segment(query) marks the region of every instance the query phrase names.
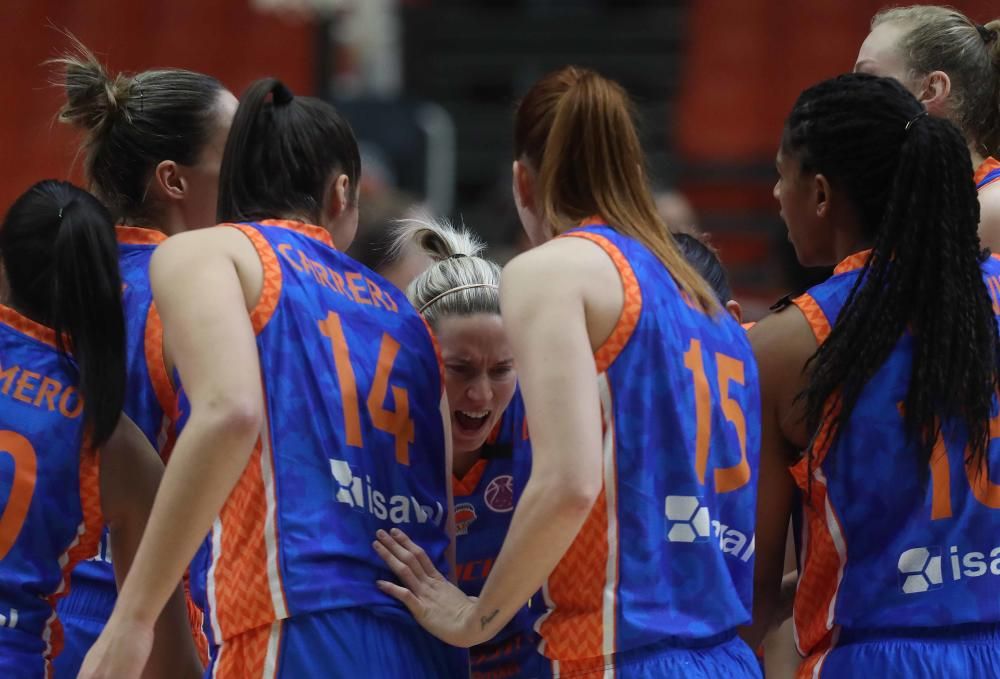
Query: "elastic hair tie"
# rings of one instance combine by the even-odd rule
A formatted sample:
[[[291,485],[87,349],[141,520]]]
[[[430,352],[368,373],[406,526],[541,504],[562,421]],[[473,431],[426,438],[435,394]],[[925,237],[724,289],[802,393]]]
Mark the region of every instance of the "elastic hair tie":
[[[490,288],[495,290],[499,289],[497,285],[484,283],[477,284],[468,284],[449,289],[439,294],[424,304],[419,308],[418,313],[422,313],[430,306],[442,298],[453,293],[463,290],[477,288]]]
[[[912,125],[921,118],[927,116],[928,114],[927,110],[923,110],[907,122],[904,129],[904,132],[909,130]]]
[[[283,106],[292,102],[294,98],[294,94],[282,83],[279,80],[272,89],[272,100],[274,105],[279,106]]]
[[[976,28],[984,42],[984,43],[988,45],[997,39],[997,32],[988,28],[983,25],[977,24]]]
[[[468,257],[468,255],[464,253],[455,253],[446,258],[447,259],[457,259],[461,258]]]

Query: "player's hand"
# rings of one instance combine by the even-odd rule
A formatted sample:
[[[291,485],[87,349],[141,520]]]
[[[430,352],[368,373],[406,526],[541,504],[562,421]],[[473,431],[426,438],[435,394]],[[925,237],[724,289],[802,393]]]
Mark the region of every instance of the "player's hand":
[[[112,617],[86,656],[77,679],[140,679],[152,649],[154,634],[153,628],[135,624],[119,624]]]
[[[460,647],[468,647],[481,641],[473,623],[476,599],[465,594],[438,571],[424,550],[399,529],[392,529],[391,534],[381,530],[377,532],[373,548],[404,586],[382,580],[376,583],[380,590],[402,602],[413,615],[419,624],[432,634],[449,644]]]

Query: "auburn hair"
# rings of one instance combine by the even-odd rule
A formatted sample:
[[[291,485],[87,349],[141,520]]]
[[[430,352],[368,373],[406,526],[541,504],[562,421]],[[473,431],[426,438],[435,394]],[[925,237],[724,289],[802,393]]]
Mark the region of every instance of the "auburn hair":
[[[559,234],[592,216],[599,216],[614,230],[643,244],[662,262],[681,290],[695,304],[706,311],[716,311],[719,306],[709,286],[687,262],[657,211],[651,193],[630,100],[621,86],[591,70],[569,66],[544,77],[533,85],[517,107],[514,128],[514,152],[517,159],[528,162],[537,173],[538,215]]]

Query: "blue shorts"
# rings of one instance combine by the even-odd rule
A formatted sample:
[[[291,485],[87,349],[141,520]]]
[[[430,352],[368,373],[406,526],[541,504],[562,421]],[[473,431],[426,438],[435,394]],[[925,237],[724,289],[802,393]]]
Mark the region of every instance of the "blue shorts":
[[[64,644],[62,650],[53,662],[56,677],[76,677],[87,653],[104,628],[105,621],[87,617],[61,613],[59,619],[62,625],[64,633]]]
[[[76,677],[85,656],[102,631],[113,609],[117,593],[113,583],[109,589],[103,583],[81,582],[71,582],[71,593],[57,603],[57,613],[64,632],[64,644],[62,650],[53,662],[56,677]]]
[[[852,630],[842,629],[836,646],[821,663],[818,677],[833,678],[856,676],[860,668],[864,668],[863,675],[885,679],[919,679],[1000,677],[1000,625],[976,623],[937,628],[900,628],[876,630]]]
[[[600,659],[594,661],[552,662],[553,676],[557,678],[590,679],[759,679],[763,677],[759,661],[751,649],[732,631],[693,643],[689,640],[667,640],[616,654],[607,661]]]
[[[44,650],[45,646],[40,637],[34,637],[16,630],[3,629],[5,633],[0,634],[0,677],[7,679],[45,679],[49,674],[46,669],[46,663],[44,659]]]
[[[472,679],[552,679],[551,662],[537,651],[540,638],[533,632],[524,632],[499,641],[493,641],[473,647],[470,651],[472,667]]]
[[[311,677],[354,679],[358,678],[463,679],[469,676],[469,651],[448,646],[417,626],[356,609],[341,609],[292,617],[236,636],[211,649],[211,661],[204,675],[206,679],[243,679],[247,677],[266,679],[297,679]]]

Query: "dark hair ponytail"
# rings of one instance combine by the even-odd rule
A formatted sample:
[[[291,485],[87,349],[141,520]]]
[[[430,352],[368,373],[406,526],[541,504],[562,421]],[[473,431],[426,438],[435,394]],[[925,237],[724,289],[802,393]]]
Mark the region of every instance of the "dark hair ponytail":
[[[7,275],[12,304],[20,311],[55,330],[60,349],[65,350],[62,337],[68,337],[79,378],[79,391],[84,403],[84,418],[90,428],[92,443],[99,445],[108,439],[114,430],[123,406],[126,381],[125,366],[125,324],[121,302],[121,282],[118,266],[118,248],[111,215],[101,203],[88,193],[66,182],[48,180],[36,184],[15,201],[5,217],[0,234],[0,252]]]
[[[916,99],[895,80],[854,74],[823,82],[802,93],[787,121],[782,150],[799,159],[803,172],[822,173],[834,188],[844,192],[852,203],[872,251],[829,335],[808,363],[810,382],[803,394],[810,431],[821,431],[826,424],[833,424],[832,437],[847,422],[864,386],[882,365],[905,332],[913,333],[913,349],[910,379],[902,410],[907,430],[919,443],[920,459],[926,466],[942,425],[965,424],[969,438],[970,462],[980,464],[986,455],[993,398],[997,391],[1000,347],[996,321],[980,267],[985,257],[978,239],[979,204],[971,177],[969,149],[957,128],[947,120],[930,117]],[[836,395],[840,408],[828,407]]]
[[[687,233],[674,233],[673,237],[680,251],[688,262],[705,280],[709,285],[720,303],[724,305],[733,298],[727,274],[718,256],[717,252],[706,240]]]
[[[296,97],[278,79],[266,78],[252,84],[242,97],[226,143],[220,174],[218,217],[220,221],[239,222],[279,217],[283,215],[300,215],[318,224],[328,179],[335,171],[347,175],[352,191],[352,199],[356,197],[361,168],[359,147],[350,126],[331,104],[309,97]]]

